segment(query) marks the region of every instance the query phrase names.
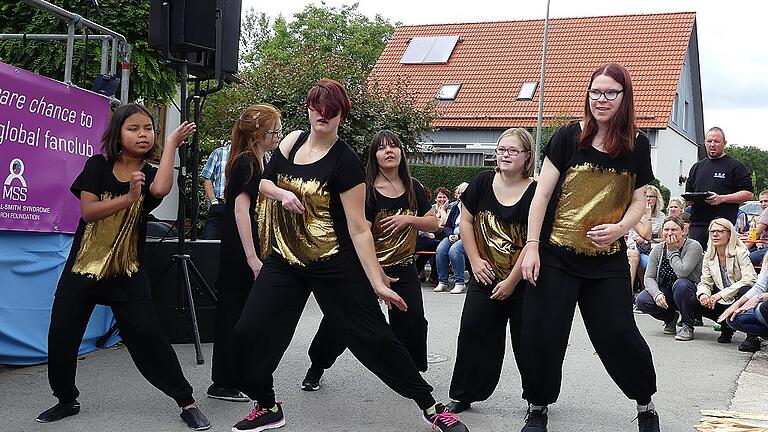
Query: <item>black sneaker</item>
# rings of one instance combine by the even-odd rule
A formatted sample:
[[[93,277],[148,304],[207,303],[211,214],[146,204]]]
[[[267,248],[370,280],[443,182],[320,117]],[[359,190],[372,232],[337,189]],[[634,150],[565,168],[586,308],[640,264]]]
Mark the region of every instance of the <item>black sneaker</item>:
[[[655,410],[650,410],[644,412],[638,413],[637,417],[638,421],[639,432],[660,432],[659,417]]]
[[[431,426],[433,431],[446,432],[469,432],[469,430],[460,420],[457,416],[443,405],[441,404],[435,404],[436,413],[431,415],[424,411],[422,413],[424,421]]]
[[[224,387],[214,383],[208,388],[207,393],[207,397],[221,400],[237,402],[248,402],[250,399],[245,395],[237,389]]]
[[[663,334],[674,335],[677,333],[676,324],[679,315],[676,311],[674,314],[674,318],[664,324],[663,330]]]
[[[547,432],[547,421],[548,419],[547,414],[548,410],[546,407],[541,410],[534,410],[528,409],[525,419],[525,426],[521,430],[521,432]]]
[[[717,342],[720,343],[731,343],[734,332],[730,327],[723,325],[722,327],[720,336],[717,338]]]
[[[66,417],[78,414],[80,410],[80,404],[76,399],[75,401],[62,403],[58,403],[49,409],[41,413],[36,419],[37,422],[44,423],[54,422]]]
[[[261,409],[257,403],[254,403],[254,406],[250,413],[242,420],[232,427],[231,432],[258,432],[270,429],[278,429],[286,424],[281,404],[277,402],[276,407],[278,408],[277,412],[267,409]]]
[[[209,429],[211,425],[209,420],[205,416],[198,408],[193,406],[193,407],[187,409],[183,409],[180,416],[191,429],[196,431],[200,431]]]
[[[310,367],[307,372],[305,377],[301,385],[301,389],[305,391],[315,391],[319,390],[320,386],[320,381],[323,374],[323,370],[317,370],[311,367]]]
[[[452,412],[457,414],[462,412],[470,408],[472,403],[460,401],[450,401],[446,406],[446,408],[450,410]]]
[[[704,326],[703,319],[700,317],[696,318],[693,318],[692,323],[693,326],[696,327],[700,327]]]
[[[759,351],[761,348],[761,342],[759,337],[754,335],[748,335],[744,341],[740,345],[738,348],[739,351],[746,352],[751,352],[753,353]]]

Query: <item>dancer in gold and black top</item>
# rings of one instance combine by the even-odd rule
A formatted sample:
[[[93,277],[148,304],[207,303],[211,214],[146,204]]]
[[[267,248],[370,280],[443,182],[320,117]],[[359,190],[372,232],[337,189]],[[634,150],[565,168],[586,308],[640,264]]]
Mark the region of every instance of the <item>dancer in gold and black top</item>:
[[[408,350],[419,371],[427,371],[427,321],[424,315],[421,287],[413,260],[418,231],[435,231],[438,227],[438,220],[433,211],[421,184],[410,176],[410,170],[400,141],[395,133],[385,130],[375,134],[369,149],[366,176],[366,218],[370,224],[378,260],[388,276],[396,280],[391,283],[391,287],[409,306],[406,312],[395,308],[389,311],[389,321],[395,335]],[[302,390],[314,391],[319,389],[321,376],[324,370],[330,368],[346,347],[343,333],[336,330],[326,316],[322,321],[309,349],[311,365],[302,384]]]
[[[154,120],[145,107],[134,104],[119,106],[102,138],[102,153],[90,157],[71,187],[72,193],[80,199],[82,214],[65,267],[58,284],[52,309],[48,340],[49,357],[48,372],[50,385],[59,403],[38,416],[36,421],[48,423],[79,413],[78,390],[75,384],[78,349],[95,305],[100,304],[111,306],[122,339],[139,371],[153,385],[175,400],[182,409],[181,416],[190,428],[197,430],[209,429],[210,423],[194,404],[191,386],[185,378],[175,353],[160,327],[151,298],[149,281],[142,264],[148,214],[159,205],[172,188],[174,152],[195,129],[194,123],[184,123],[174,130],[168,138],[157,169],[147,162],[156,153]]]
[[[532,148],[533,139],[527,131],[518,128],[506,130],[499,138],[496,149],[497,170],[480,173],[469,185],[460,199],[464,207],[460,228],[465,250],[470,262],[474,276],[470,282],[462,314],[455,365],[450,388],[451,402],[447,405],[450,410],[457,413],[468,409],[472,402],[485,400],[492,394],[499,381],[505,352],[505,334],[508,323],[516,363],[521,370],[520,335],[524,286],[521,270],[521,253],[525,244],[529,208],[537,183],[532,179],[534,163]]]
[[[372,238],[365,216],[365,186],[362,164],[351,147],[337,137],[339,125],[352,108],[345,89],[337,81],[322,79],[310,91],[306,98],[311,132],[293,132],[283,140],[266,167],[259,189],[258,219],[260,248],[268,254],[235,329],[235,337],[241,350],[239,356],[243,392],[256,402],[250,413],[233,427],[234,431],[258,431],[280,427],[285,424],[282,406],[275,401],[272,376],[290,342],[310,293],[314,295],[324,314],[345,337],[345,342],[353,354],[388,386],[403,396],[414,400],[423,411],[423,418],[436,429],[445,432],[463,432],[468,430],[456,416],[435,401],[431,394],[432,387],[424,381],[408,352],[387,324],[376,297],[405,311],[407,306],[401,297],[389,288],[390,280],[377,261]]]
[[[629,74],[623,66],[612,63],[601,66],[592,74],[585,91],[584,120],[560,128],[550,140],[529,215],[528,234],[523,259],[523,277],[531,283],[524,295],[523,325],[521,341],[523,396],[530,404],[523,432],[546,431],[547,405],[556,402],[560,390],[563,362],[576,305],[578,304],[588,333],[598,355],[610,375],[627,397],[637,401],[639,430],[643,432],[659,431],[659,420],[650,397],[656,392],[656,378],[650,350],[636,326],[632,310],[632,295],[624,234],[640,220],[645,206],[644,187],[653,179],[649,140],[636,127],[632,84]]]
[[[248,402],[248,398],[239,391],[237,352],[232,340],[232,333],[253,284],[262,266],[257,254],[259,248],[255,212],[258,196],[258,187],[263,169],[265,153],[275,149],[282,137],[281,115],[274,106],[266,104],[257,104],[247,108],[233,126],[231,136],[231,146],[225,172],[227,181],[224,194],[224,209],[220,228],[221,242],[218,276],[216,282],[218,301],[216,308],[216,326],[212,362],[212,383],[207,392],[208,397],[229,401]]]

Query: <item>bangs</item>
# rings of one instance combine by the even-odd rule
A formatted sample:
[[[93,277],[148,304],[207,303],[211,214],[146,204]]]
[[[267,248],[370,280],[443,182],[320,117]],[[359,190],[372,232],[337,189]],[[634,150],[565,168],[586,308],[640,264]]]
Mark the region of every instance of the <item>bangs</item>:
[[[321,114],[326,119],[333,118],[340,114],[342,120],[345,120],[351,108],[351,104],[346,91],[342,85],[336,81],[328,79],[321,79],[308,93],[306,101],[307,107]]]

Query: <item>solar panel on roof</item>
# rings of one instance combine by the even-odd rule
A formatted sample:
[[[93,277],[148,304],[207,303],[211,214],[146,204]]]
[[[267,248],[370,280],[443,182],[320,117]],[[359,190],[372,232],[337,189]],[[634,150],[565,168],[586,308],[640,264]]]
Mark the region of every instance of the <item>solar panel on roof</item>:
[[[438,37],[413,37],[410,41],[408,46],[400,61],[401,64],[442,64],[447,62],[460,37],[457,36],[442,36]]]
[[[427,53],[423,63],[430,64],[438,64],[447,63],[447,62],[459,39],[459,36],[444,36],[435,38],[433,45]]]

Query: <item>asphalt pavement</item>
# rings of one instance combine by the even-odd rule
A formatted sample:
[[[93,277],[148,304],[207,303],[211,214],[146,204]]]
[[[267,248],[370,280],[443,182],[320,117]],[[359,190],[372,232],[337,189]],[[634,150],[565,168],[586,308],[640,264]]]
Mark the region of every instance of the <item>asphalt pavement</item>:
[[[40,424],[33,421],[37,414],[55,403],[48,386],[45,365],[18,368],[0,367],[0,431],[22,432],[187,431],[174,402],[147,383],[136,370],[125,347],[119,346],[84,355],[79,364],[77,381],[81,394],[81,414],[52,424]],[[680,342],[662,332],[662,325],[647,315],[634,315],[639,327],[651,348],[658,377],[659,392],[654,397],[664,431],[693,431],[700,418],[700,409],[768,410],[768,392],[762,384],[768,374],[768,356],[758,353],[750,363],[753,355],[736,350],[744,335],[737,333],[732,344],[717,344],[711,321],[696,329],[696,341]],[[347,351],[326,374],[319,392],[303,392],[298,388],[309,364],[306,351],[323,314],[311,297],[293,340],[275,376],[277,399],[283,402],[287,421],[284,432],[379,431],[429,431],[414,403],[399,396],[385,386]],[[637,431],[635,403],[624,396],[606,373],[587,336],[581,318],[577,312],[565,361],[561,396],[558,402],[550,407],[549,431]],[[430,369],[423,375],[434,387],[436,400],[447,401],[464,295],[437,293],[425,286],[423,292],[429,327]],[[461,414],[461,419],[474,431],[520,431],[527,404],[522,400],[520,379],[509,344],[501,381],[492,397]],[[248,404],[207,399],[204,392],[210,383],[211,344],[204,344],[206,364],[196,365],[193,345],[174,345],[187,377],[193,385],[200,407],[212,422],[212,431],[226,431],[249,411]]]

